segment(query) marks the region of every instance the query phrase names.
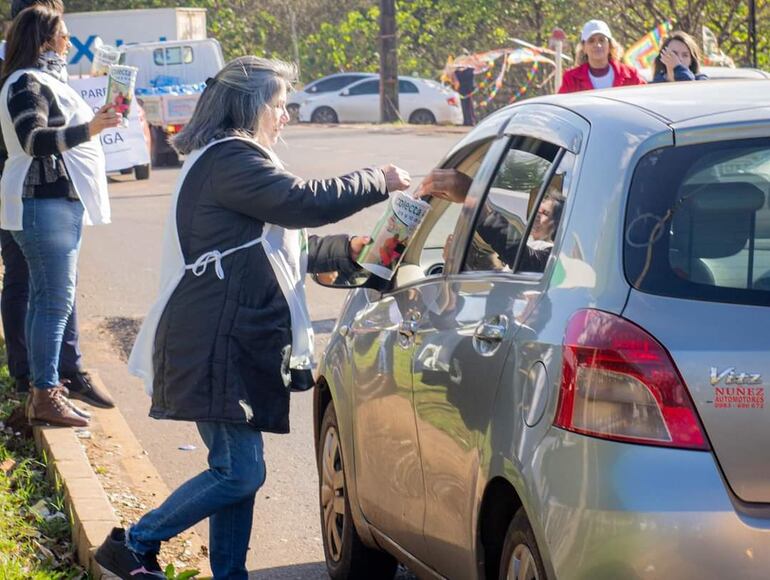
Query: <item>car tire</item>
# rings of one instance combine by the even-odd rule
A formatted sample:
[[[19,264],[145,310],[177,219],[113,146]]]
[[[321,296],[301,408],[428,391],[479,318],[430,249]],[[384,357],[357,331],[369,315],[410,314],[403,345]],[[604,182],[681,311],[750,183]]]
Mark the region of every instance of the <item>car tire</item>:
[[[418,109],[412,113],[409,119],[409,124],[419,124],[421,125],[436,124],[436,119],[434,114],[430,111],[426,109]]]
[[[168,136],[162,128],[155,126],[151,126],[151,163],[152,167],[178,167],[180,164],[179,158],[176,152],[171,146],[168,141]]]
[[[137,180],[149,180],[151,171],[149,164],[144,164],[140,165],[134,167],[134,175]]]
[[[323,106],[313,111],[311,118],[311,122],[315,123],[328,124],[335,124],[339,122],[338,117],[335,111],[329,107]]]
[[[299,121],[299,105],[295,104],[289,104],[286,108],[289,115],[290,121],[289,119],[289,124],[297,124]]]
[[[499,580],[543,580],[547,578],[531,525],[523,508],[519,508],[513,518],[506,534],[503,546],[499,575]]]
[[[333,580],[390,580],[394,577],[397,567],[397,562],[391,555],[379,550],[366,546],[359,537],[352,518],[348,496],[346,492],[346,478],[337,419],[333,404],[328,404],[322,420],[318,444],[319,494],[320,516],[324,551],[328,575]]]

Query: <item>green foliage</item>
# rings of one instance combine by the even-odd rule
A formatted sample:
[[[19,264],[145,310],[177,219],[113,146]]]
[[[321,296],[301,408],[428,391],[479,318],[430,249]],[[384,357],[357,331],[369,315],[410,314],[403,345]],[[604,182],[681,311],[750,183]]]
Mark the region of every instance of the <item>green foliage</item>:
[[[735,59],[737,65],[747,66],[748,61],[748,0],[670,0],[666,2],[615,0],[599,3],[582,0],[396,0],[397,12],[399,69],[401,73],[437,78],[448,56],[513,45],[512,36],[539,45],[546,44],[553,28],[558,26],[566,31],[570,40],[566,49],[572,51],[583,23],[590,18],[605,18],[621,43],[628,46],[664,19],[674,19],[677,27],[692,33],[699,38],[702,25],[708,25],[716,35],[723,50]],[[228,59],[243,54],[253,54],[299,61],[303,81],[307,82],[323,75],[346,70],[377,71],[379,67],[379,3],[373,0],[185,0],[65,0],[68,12],[78,11],[189,6],[207,8],[209,35],[219,40]],[[770,0],[756,0],[759,67],[770,68]],[[513,70],[508,83],[516,85],[522,81],[522,70]],[[10,2],[0,5],[0,18],[7,19]],[[536,84],[545,80],[541,73]],[[528,94],[538,94],[534,87]],[[508,97],[500,94],[501,103]]]
[[[309,35],[303,40],[301,52],[303,69],[308,80],[316,77],[322,71],[332,72],[350,70],[373,72],[379,70],[378,36],[379,30],[379,7],[372,7],[365,10],[355,10],[347,13],[342,21],[337,23],[324,22],[319,25],[317,32]]]
[[[200,572],[199,570],[187,570],[180,572],[176,572],[174,565],[170,563],[166,567],[164,571],[167,580],[190,580],[196,578]]]
[[[46,478],[44,463],[40,461],[32,441],[19,436],[6,428],[0,432],[0,464],[8,469],[0,469],[0,576],[5,580],[73,580],[86,577],[84,571],[75,565],[73,559],[74,548],[70,542],[70,522],[64,513],[64,502],[60,490],[53,488]],[[0,419],[6,422],[12,411],[22,405],[19,397],[15,395],[6,364],[0,367]],[[5,349],[0,345],[0,357]]]

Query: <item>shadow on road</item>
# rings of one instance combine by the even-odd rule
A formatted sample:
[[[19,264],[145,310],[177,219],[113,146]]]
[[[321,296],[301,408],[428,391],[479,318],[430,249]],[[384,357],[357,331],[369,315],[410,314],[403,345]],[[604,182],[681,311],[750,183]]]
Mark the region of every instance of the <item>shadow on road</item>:
[[[249,580],[328,580],[329,576],[327,574],[326,567],[324,562],[315,562],[277,567],[249,572]],[[397,573],[393,580],[415,580],[418,578],[402,566],[399,566]]]
[[[249,572],[249,580],[328,580],[328,576],[324,562],[315,562],[313,563],[307,563],[277,567]]]

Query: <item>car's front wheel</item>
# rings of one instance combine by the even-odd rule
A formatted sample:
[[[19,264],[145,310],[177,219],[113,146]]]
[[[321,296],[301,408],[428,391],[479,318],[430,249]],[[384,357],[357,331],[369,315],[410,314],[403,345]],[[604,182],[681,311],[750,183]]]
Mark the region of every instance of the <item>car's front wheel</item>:
[[[290,118],[289,123],[291,124],[295,124],[299,122],[299,105],[295,104],[289,104],[286,108]]]
[[[330,124],[334,124],[338,123],[338,117],[335,111],[329,107],[323,106],[313,111],[311,118],[311,122],[316,123]]]
[[[318,450],[320,512],[324,552],[328,574],[332,580],[392,580],[397,567],[397,561],[387,553],[365,546],[358,535],[352,517],[346,487],[346,482],[340,437],[334,406],[330,404],[326,409],[322,420]]]
[[[136,180],[146,180],[150,178],[151,171],[150,164],[144,164],[142,165],[138,165],[133,168]]]
[[[516,513],[509,527],[504,541],[499,576],[499,580],[546,580],[546,576],[533,531],[523,508],[520,508]]]

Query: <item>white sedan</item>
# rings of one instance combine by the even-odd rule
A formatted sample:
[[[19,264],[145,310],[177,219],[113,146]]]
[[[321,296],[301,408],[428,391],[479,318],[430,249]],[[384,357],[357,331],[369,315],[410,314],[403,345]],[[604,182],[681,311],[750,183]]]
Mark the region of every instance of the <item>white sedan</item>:
[[[366,122],[375,123],[380,121],[380,83],[379,78],[361,80],[341,90],[309,98],[299,107],[299,120],[303,122],[328,123],[351,122]],[[462,124],[463,119],[460,104],[459,94],[431,80],[409,77],[399,77],[399,108],[401,119],[414,124]]]

